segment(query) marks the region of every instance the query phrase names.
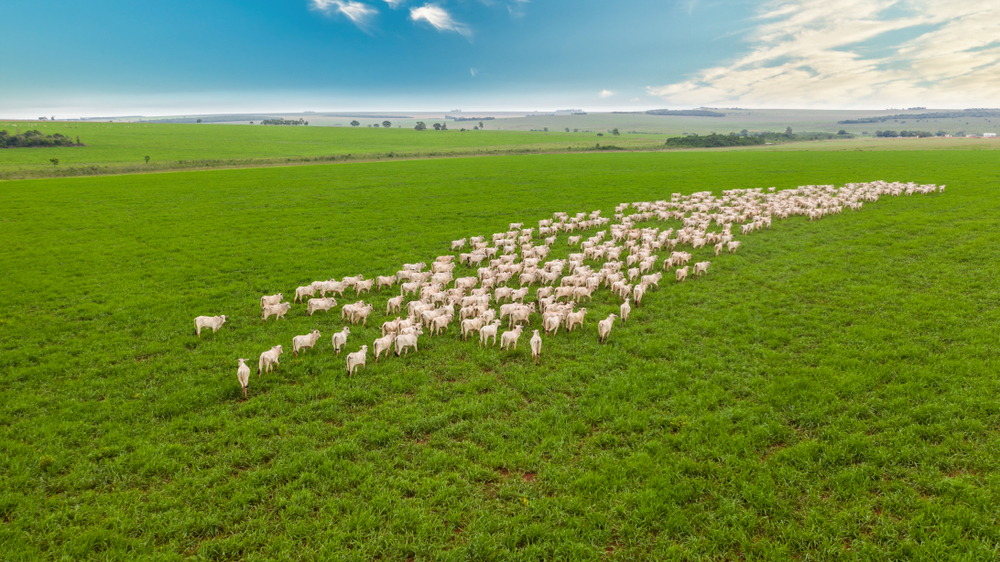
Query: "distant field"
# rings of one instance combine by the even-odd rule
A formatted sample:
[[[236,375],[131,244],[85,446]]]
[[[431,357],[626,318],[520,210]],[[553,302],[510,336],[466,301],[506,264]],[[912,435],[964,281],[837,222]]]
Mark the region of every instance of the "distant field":
[[[548,128],[561,131],[567,128],[597,132],[617,128],[622,132],[633,131],[640,133],[661,133],[667,135],[680,135],[686,133],[706,134],[713,132],[724,134],[745,129],[751,132],[784,132],[788,126],[797,132],[821,132],[836,133],[842,129],[854,135],[873,135],[878,130],[914,130],[935,133],[942,130],[949,134],[981,134],[985,132],[1000,133],[1000,118],[901,119],[878,123],[860,124],[839,124],[838,121],[883,115],[916,114],[938,111],[933,109],[913,111],[898,110],[876,111],[848,110],[836,111],[824,110],[767,109],[737,110],[717,109],[724,117],[657,116],[653,115],[600,113],[546,117],[538,116],[496,120],[496,126],[506,130],[524,130]]]
[[[1000,410],[996,352],[1000,267],[1000,176],[994,152],[937,150],[868,152],[696,152],[536,155],[2,182],[0,333],[0,551],[3,559],[477,560],[997,559],[1000,540]],[[457,237],[496,232],[515,219],[531,223],[556,211],[579,212],[695,191],[877,180],[948,184],[945,194],[891,198],[815,222],[796,217],[746,237],[738,255],[694,254],[713,263],[709,276],[681,284],[664,282],[602,346],[597,343],[595,321],[618,307],[606,294],[594,298],[584,330],[545,339],[541,367],[532,364],[525,336],[515,353],[481,350],[451,334],[422,340],[418,354],[387,360],[348,378],[328,339],[341,325],[339,309],[310,318],[297,306],[286,320],[260,325],[258,297],[322,278],[392,273],[404,262],[434,259]],[[250,357],[316,327],[324,334],[316,348],[296,359],[286,352],[276,373],[251,380],[249,401],[243,402],[235,376],[236,357]],[[348,351],[373,342],[388,294],[382,294],[367,328],[353,328]],[[221,313],[231,318],[217,334],[193,335],[193,316]],[[567,253],[563,236],[553,257]]]
[[[61,168],[111,167],[130,172],[222,163],[241,165],[279,163],[284,159],[294,160],[378,154],[385,158],[390,152],[400,156],[424,155],[471,154],[480,151],[538,150],[592,147],[599,139],[594,134],[540,133],[489,130],[461,132],[458,127],[445,131],[403,129],[345,128],[301,126],[254,126],[193,124],[81,123],[0,122],[0,129],[11,131],[36,129],[46,134],[58,133],[75,138],[79,136],[85,147],[36,148],[0,150],[0,173],[14,174],[19,170],[48,170],[53,168],[50,158],[58,158]],[[663,143],[658,138],[652,141],[630,138],[616,139],[617,143],[637,147],[647,147]],[[150,164],[145,164],[144,156],[150,156]]]

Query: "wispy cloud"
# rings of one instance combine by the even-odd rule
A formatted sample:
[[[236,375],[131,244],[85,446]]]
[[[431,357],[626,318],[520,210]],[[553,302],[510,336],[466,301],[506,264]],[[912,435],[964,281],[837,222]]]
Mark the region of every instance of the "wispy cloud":
[[[448,12],[438,5],[428,3],[421,7],[410,9],[410,18],[414,21],[425,21],[439,31],[450,31],[458,33],[470,39],[472,35],[471,29],[467,26],[454,20]]]
[[[400,6],[405,0],[384,0],[388,5],[389,3],[390,8],[394,9]]]
[[[524,5],[530,3],[530,0],[514,0],[507,3],[506,7],[510,16],[514,18],[519,18],[527,15],[524,9]]]
[[[993,0],[965,0],[958,2],[939,0],[774,0],[764,5],[756,27],[750,35],[749,53],[722,66],[701,70],[686,81],[647,88],[648,92],[678,105],[699,105],[729,102],[762,106],[845,107],[853,106],[928,105],[948,107],[973,105],[1000,98],[1000,44],[995,44],[996,29],[1000,29],[1000,6]]]
[[[473,77],[475,77],[476,76],[478,71],[474,68],[470,68],[470,72]]]
[[[328,14],[334,14],[338,13],[344,15],[359,27],[366,29],[370,22],[371,17],[377,14],[378,10],[370,6],[363,3],[350,0],[311,0],[313,8]]]
[[[606,98],[614,95],[614,92],[605,89],[601,91],[600,91],[598,95],[602,98]]]

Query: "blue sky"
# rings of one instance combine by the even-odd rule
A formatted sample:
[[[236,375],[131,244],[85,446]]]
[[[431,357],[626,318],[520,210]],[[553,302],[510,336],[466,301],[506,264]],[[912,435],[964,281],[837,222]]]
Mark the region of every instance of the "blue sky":
[[[53,0],[49,2],[7,2],[1,9],[6,47],[0,57],[0,117],[75,116],[305,110],[549,110],[571,108],[598,110],[709,106],[784,107],[995,107],[1000,96],[1000,4],[994,0],[768,0],[764,1],[660,0],[607,1],[585,0],[246,0],[177,0],[171,3]]]

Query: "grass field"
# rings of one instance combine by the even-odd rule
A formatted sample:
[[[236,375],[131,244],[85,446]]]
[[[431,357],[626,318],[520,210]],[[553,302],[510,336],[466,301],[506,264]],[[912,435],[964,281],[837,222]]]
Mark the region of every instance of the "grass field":
[[[3,182],[0,334],[0,550],[4,559],[596,560],[741,559],[860,560],[995,560],[1000,555],[997,349],[1000,179],[993,151],[793,152],[734,151],[496,157]],[[310,318],[294,307],[287,320],[260,325],[258,297],[322,278],[393,273],[404,262],[434,259],[456,237],[497,232],[513,220],[535,221],[557,211],[576,212],[706,190],[877,180],[948,184],[945,194],[892,198],[813,223],[797,217],[745,238],[739,254],[714,258],[708,278],[662,285],[600,346],[595,322],[618,307],[605,293],[595,298],[583,330],[546,339],[541,366],[533,365],[525,336],[514,353],[480,349],[455,337],[422,338],[420,353],[374,365],[348,379],[328,340],[340,328],[339,309]],[[235,376],[237,357],[250,357],[316,327],[324,334],[316,348],[295,359],[286,352],[276,373],[252,380],[244,403]],[[348,352],[371,343],[384,312],[384,293],[367,328],[352,330]],[[192,318],[202,314],[227,314],[230,319],[217,334],[194,335]]]
[[[29,148],[0,150],[0,179],[36,174],[82,175],[100,173],[129,173],[208,166],[247,166],[334,159],[342,161],[347,154],[355,158],[381,158],[422,156],[465,155],[514,151],[592,148],[596,142],[607,142],[593,134],[556,132],[544,133],[487,130],[461,132],[458,127],[445,131],[403,129],[315,127],[117,123],[56,123],[20,122],[0,122],[0,128],[11,132],[36,129],[46,134],[58,133],[74,138],[78,136],[86,147]],[[627,138],[615,138],[613,143],[632,148],[648,148],[664,144],[661,138],[636,138],[632,135]],[[59,158],[59,166],[52,166],[51,158]],[[144,156],[150,156],[150,164],[145,163]]]
[[[629,151],[664,150],[665,135],[624,133],[620,136],[560,132],[562,128],[548,132],[503,131],[415,131],[411,129],[389,129],[326,127],[273,127],[232,125],[182,124],[22,122],[0,122],[0,128],[13,132],[34,127],[47,134],[57,132],[74,138],[79,136],[85,147],[28,148],[0,150],[0,180],[128,174],[189,170],[309,165],[319,162],[332,163],[535,153],[567,153],[597,151],[600,146]],[[1000,150],[1000,140],[976,138],[862,139],[804,142],[714,150],[794,151],[895,150]],[[52,165],[51,158],[59,159],[58,165]],[[630,118],[651,117],[625,115]],[[500,126],[496,120],[490,126]]]

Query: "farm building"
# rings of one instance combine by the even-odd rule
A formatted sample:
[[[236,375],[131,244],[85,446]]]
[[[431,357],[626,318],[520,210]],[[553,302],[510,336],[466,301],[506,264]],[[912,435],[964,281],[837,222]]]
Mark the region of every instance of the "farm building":
[[[985,138],[994,138],[998,135],[995,133],[984,133],[983,136]]]

